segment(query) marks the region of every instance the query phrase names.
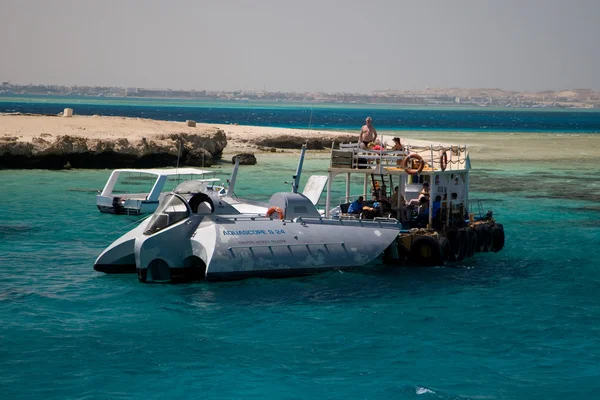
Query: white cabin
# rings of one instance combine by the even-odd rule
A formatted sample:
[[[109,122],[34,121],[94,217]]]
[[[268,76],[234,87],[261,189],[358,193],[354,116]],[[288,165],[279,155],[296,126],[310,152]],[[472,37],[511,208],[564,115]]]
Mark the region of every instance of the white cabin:
[[[440,228],[448,225],[450,218],[464,219],[468,214],[469,197],[468,193],[470,162],[467,146],[462,145],[424,144],[404,146],[401,151],[362,149],[355,144],[341,144],[338,149],[332,149],[328,180],[326,206],[326,216],[347,216],[359,219],[360,215],[348,215],[348,205],[359,196],[351,196],[351,174],[365,175],[361,195],[365,204],[369,206],[384,199],[389,200],[394,198],[395,203],[390,202],[385,212],[375,213],[375,216],[396,218],[408,227],[421,227]],[[414,216],[425,183],[429,184],[429,192],[426,197],[429,202],[429,213],[426,221],[420,220],[417,225]],[[332,183],[337,175],[344,175],[346,180],[345,196],[335,204],[331,194]],[[437,221],[433,218],[434,202],[439,195],[439,203],[435,205]],[[396,186],[399,194],[394,195]]]

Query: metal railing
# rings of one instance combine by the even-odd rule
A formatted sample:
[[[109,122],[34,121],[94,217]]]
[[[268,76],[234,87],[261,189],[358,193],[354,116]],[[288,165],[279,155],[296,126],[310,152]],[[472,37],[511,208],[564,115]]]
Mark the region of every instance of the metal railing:
[[[405,145],[403,150],[382,150],[362,149],[356,144],[340,144],[339,149],[332,149],[332,153],[330,165],[333,168],[370,169],[374,167],[387,168],[398,168],[403,169],[403,163],[406,157],[410,155],[417,154],[423,159],[424,165],[423,171],[461,170],[466,168],[468,151],[466,146],[446,146],[440,145],[418,146]]]

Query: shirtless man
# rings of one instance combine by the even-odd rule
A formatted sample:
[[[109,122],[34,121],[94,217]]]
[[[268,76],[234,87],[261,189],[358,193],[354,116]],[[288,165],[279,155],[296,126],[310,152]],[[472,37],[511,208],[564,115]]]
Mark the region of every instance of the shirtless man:
[[[377,133],[373,125],[372,126],[372,121],[371,117],[366,117],[366,124],[361,129],[359,137],[359,144],[362,144],[366,147],[370,142],[374,142],[377,137]]]

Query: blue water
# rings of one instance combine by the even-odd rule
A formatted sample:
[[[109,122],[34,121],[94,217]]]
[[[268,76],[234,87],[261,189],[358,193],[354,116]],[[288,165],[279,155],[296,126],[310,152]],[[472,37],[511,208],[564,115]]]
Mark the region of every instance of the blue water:
[[[592,165],[583,170],[572,164],[560,170],[543,163],[518,166],[476,163],[472,176],[472,197],[482,198],[505,226],[508,245],[501,253],[480,254],[454,267],[422,269],[375,266],[364,271],[327,273],[305,278],[276,280],[252,279],[239,282],[179,285],[143,285],[135,275],[111,276],[92,271],[94,258],[136,218],[101,214],[95,208],[94,191],[102,187],[110,171],[0,171],[0,398],[5,399],[88,399],[163,398],[186,399],[353,398],[386,399],[591,399],[600,397],[600,280],[598,254],[600,239],[600,168]],[[265,196],[273,191],[289,189],[284,183],[292,173],[295,161],[289,157],[259,155],[259,165],[241,169],[237,194]],[[306,175],[323,171],[328,161],[312,157],[306,161]],[[231,165],[217,166],[218,177],[227,177]]]
[[[123,116],[182,121],[190,119],[198,122],[302,128],[355,130],[363,124],[367,114],[372,117],[378,130],[413,130],[530,132],[600,132],[600,110],[579,110],[501,109],[427,108],[406,108],[395,106],[355,106],[296,104],[226,102],[228,101],[210,102],[175,100],[130,99],[110,99],[59,97],[40,98],[34,97],[0,97],[0,112],[15,112],[45,114],[57,114],[67,107],[74,107],[76,114],[85,115]]]

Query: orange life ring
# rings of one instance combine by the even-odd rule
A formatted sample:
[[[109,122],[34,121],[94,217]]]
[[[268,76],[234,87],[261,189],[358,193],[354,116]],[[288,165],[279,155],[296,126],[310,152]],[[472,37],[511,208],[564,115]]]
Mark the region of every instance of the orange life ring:
[[[282,209],[278,207],[274,206],[272,207],[271,207],[267,210],[266,215],[267,217],[271,217],[273,213],[278,213],[279,217],[279,219],[284,219],[284,214]]]
[[[404,158],[402,166],[407,174],[411,175],[415,175],[420,173],[423,169],[425,164],[422,157],[419,154],[413,153]],[[416,168],[413,167],[415,161],[418,162],[418,167]],[[409,165],[409,159],[411,163]]]
[[[448,161],[448,159],[446,151],[444,151],[440,156],[440,167],[442,171],[445,171],[447,167]]]

